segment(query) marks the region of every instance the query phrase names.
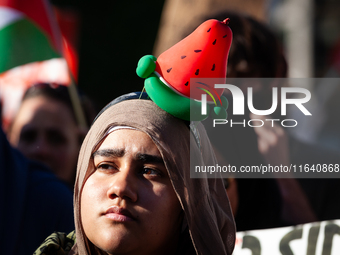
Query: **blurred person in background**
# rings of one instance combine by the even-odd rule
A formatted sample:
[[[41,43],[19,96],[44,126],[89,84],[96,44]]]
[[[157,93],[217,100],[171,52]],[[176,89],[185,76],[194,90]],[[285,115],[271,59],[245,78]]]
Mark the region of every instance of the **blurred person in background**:
[[[52,232],[57,231],[69,232],[74,228],[73,215],[73,206],[72,193],[67,186],[55,177],[46,167],[39,163],[27,160],[21,153],[10,146],[1,127],[0,128],[0,202],[1,206],[0,213],[0,240],[1,254],[18,255],[23,255],[32,254],[37,246]]]
[[[56,175],[59,178],[65,182],[72,188],[74,181],[76,170],[76,163],[81,143],[87,131],[80,127],[77,121],[69,93],[68,88],[63,85],[43,83],[39,83],[29,88],[24,95],[18,112],[11,124],[7,135],[11,145],[17,148],[28,158],[42,162],[50,168]],[[85,114],[88,127],[96,113],[93,107],[87,98],[81,98],[82,102],[82,106]]]
[[[300,224],[321,220],[340,218],[340,208],[332,198],[332,194],[337,191],[337,180],[321,179],[311,179],[277,178],[273,175],[273,179],[229,179],[228,186],[231,203],[234,207],[236,225],[238,231],[268,228]],[[283,127],[276,125],[272,128],[265,125],[260,128],[229,126],[225,125],[207,133],[221,132],[221,135],[211,135],[211,141],[215,148],[219,161],[223,165],[231,164],[239,167],[243,165],[256,166],[267,164],[276,165],[302,164],[306,163],[313,164],[334,163],[339,162],[339,154],[328,150],[324,150],[317,146],[303,143],[289,136],[287,132]],[[233,42],[229,53],[227,78],[239,78],[285,78],[287,74],[287,66],[281,45],[272,31],[265,25],[247,16],[227,11],[208,17],[220,20],[230,17],[229,25],[233,32]],[[253,87],[254,105],[256,109],[270,109],[272,102],[272,87],[279,87],[283,85],[276,82],[268,85],[258,83],[249,85]],[[242,120],[271,118],[268,116],[255,116],[247,110],[244,116],[232,116],[233,121],[242,122]],[[228,112],[232,112],[232,98],[226,94],[230,104]],[[275,119],[280,119],[279,110],[271,116]],[[205,125],[208,130],[210,125]]]

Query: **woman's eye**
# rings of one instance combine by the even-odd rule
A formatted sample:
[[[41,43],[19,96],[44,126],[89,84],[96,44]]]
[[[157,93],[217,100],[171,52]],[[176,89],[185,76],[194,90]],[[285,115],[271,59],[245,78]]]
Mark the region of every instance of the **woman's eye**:
[[[108,170],[114,170],[116,169],[115,166],[111,165],[112,164],[108,164],[102,163],[104,164],[100,164],[96,166],[96,169],[99,170],[107,171]]]
[[[154,169],[148,168],[144,168],[142,171],[143,176],[144,175],[151,176],[160,176],[160,172]]]

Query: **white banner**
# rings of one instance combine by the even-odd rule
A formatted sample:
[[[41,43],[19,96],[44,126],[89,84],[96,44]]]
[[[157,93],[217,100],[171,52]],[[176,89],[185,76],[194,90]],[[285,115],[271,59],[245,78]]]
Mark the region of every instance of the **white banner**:
[[[233,255],[340,255],[340,220],[334,220],[332,221],[326,221],[307,224],[290,227],[240,232],[237,233],[235,249]]]

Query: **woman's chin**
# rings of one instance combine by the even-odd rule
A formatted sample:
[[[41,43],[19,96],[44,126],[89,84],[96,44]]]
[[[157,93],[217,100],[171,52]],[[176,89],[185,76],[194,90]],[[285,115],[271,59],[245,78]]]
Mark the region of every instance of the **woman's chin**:
[[[95,246],[109,254],[119,254],[123,253],[132,252],[134,249],[134,245],[132,245],[136,242],[133,242],[134,238],[128,231],[118,230],[117,230],[113,232],[112,231],[108,231],[102,236],[93,242]]]

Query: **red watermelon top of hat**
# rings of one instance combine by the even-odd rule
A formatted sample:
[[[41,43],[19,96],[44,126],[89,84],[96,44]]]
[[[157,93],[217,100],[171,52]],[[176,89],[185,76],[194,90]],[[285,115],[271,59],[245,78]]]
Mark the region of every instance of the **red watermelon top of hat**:
[[[227,69],[227,60],[232,38],[232,32],[228,25],[229,19],[222,21],[212,19],[203,23],[193,32],[188,36],[164,52],[157,58],[155,71],[161,76],[170,87],[178,93],[186,97],[199,100],[201,99],[201,95],[206,93],[200,88],[202,83],[190,84],[190,78],[220,78],[219,81],[225,82]],[[210,91],[212,95],[219,97],[223,93],[223,89],[214,89],[214,79],[211,79],[211,82],[205,82],[203,89]],[[210,97],[208,100],[212,100]]]

